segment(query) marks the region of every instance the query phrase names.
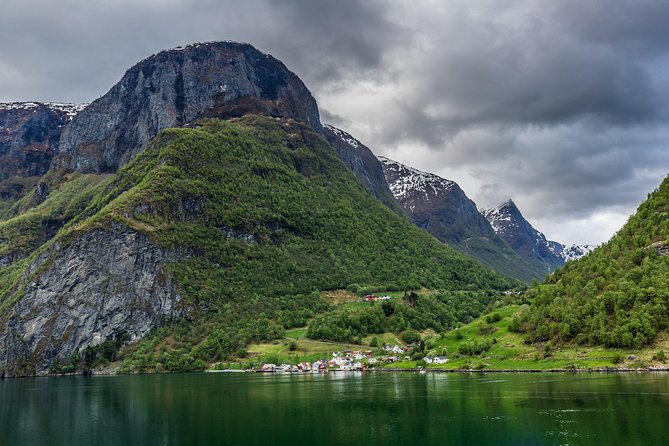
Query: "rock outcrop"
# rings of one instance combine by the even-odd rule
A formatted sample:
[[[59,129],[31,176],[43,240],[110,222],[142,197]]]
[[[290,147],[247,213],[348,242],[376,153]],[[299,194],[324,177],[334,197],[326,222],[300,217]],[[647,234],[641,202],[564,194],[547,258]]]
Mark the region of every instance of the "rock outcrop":
[[[302,81],[278,60],[259,51],[249,44],[226,42],[215,42],[191,45],[161,52],[145,59],[128,70],[120,81],[105,95],[92,103],[64,129],[59,144],[61,154],[56,161],[57,167],[85,172],[112,172],[145,148],[150,140],[162,129],[182,126],[203,117],[231,118],[256,113],[302,121],[317,131],[321,130],[317,103]]]
[[[54,156],[58,151],[59,140],[64,126],[86,105],[30,102],[15,102],[13,103],[0,103],[0,181],[15,176],[19,177],[40,176],[47,172]]]
[[[169,275],[164,271],[165,265],[178,257],[155,246],[146,236],[117,223],[111,228],[90,230],[81,234],[66,244],[56,243],[36,258],[25,273],[22,284],[23,294],[10,312],[0,317],[0,376],[42,375],[48,373],[53,363],[66,362],[72,354],[124,334],[129,335],[130,340],[141,338],[154,328],[163,324],[166,319],[179,316],[182,311],[180,301]]]

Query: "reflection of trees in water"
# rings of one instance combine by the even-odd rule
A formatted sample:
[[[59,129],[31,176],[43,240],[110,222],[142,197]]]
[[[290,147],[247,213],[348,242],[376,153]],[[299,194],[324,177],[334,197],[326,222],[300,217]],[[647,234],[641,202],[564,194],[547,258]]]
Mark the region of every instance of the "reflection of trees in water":
[[[662,444],[667,435],[666,421],[669,414],[669,376],[647,374],[622,375],[474,374],[424,374],[375,372],[290,375],[229,374],[198,374],[22,379],[0,381],[0,444],[73,445],[273,444],[277,445],[316,441],[322,444],[350,444],[360,442],[373,445],[409,444],[546,444],[572,442],[607,444]]]

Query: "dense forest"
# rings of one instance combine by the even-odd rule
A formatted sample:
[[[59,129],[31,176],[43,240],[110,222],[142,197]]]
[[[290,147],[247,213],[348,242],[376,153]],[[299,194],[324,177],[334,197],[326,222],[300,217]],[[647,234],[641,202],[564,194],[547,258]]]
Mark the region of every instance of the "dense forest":
[[[335,310],[315,317],[309,324],[307,334],[310,338],[348,342],[360,342],[360,338],[373,334],[380,334],[389,332],[399,334],[406,338],[406,333],[431,329],[440,332],[454,328],[459,323],[467,323],[480,316],[490,303],[502,299],[501,293],[492,291],[484,292],[458,291],[454,292],[442,291],[432,295],[420,295],[414,292],[407,292],[403,298],[371,303],[359,308],[349,308],[343,306]],[[403,339],[407,342],[412,342],[412,339]]]
[[[569,263],[549,277],[546,282],[529,290],[527,296],[534,301],[531,310],[514,320],[513,329],[527,333],[529,341],[571,341],[583,344],[599,344],[611,347],[641,347],[654,341],[659,331],[669,325],[669,198],[669,177],[647,199],[619,232],[607,243],[580,260]]]

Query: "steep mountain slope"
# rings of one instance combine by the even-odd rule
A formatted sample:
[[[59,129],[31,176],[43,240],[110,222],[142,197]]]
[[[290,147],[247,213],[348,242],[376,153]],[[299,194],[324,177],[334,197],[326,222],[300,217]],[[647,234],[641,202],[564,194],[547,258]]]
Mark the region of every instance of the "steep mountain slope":
[[[591,252],[595,247],[591,245],[565,245],[555,241],[547,240],[544,234],[534,228],[525,218],[512,200],[508,200],[496,208],[481,211],[482,215],[488,220],[497,234],[509,244],[514,251],[530,264],[534,265],[540,273],[540,278],[571,260],[575,260],[584,256]]]
[[[324,135],[343,161],[355,174],[358,179],[370,192],[374,196],[393,210],[400,214],[404,214],[403,208],[397,201],[390,190],[384,174],[384,170],[381,163],[369,148],[346,132],[330,125],[325,124],[323,128]]]
[[[543,277],[542,272],[518,256],[495,232],[488,221],[480,214],[474,202],[470,200],[456,183],[442,178],[436,175],[419,171],[384,157],[378,157],[383,166],[386,179],[395,197],[402,205],[414,223],[427,231],[438,239],[502,273],[528,282],[533,278]]]
[[[125,340],[143,338],[151,329],[172,321],[171,330],[157,332],[149,341],[162,343],[178,329],[179,345],[163,343],[167,357],[151,356],[153,367],[183,368],[193,361],[223,359],[254,339],[269,339],[281,333],[280,317],[295,310],[290,302],[304,303],[305,297],[287,298],[320,289],[342,288],[350,284],[408,283],[444,289],[506,288],[514,284],[441,244],[381,204],[364,189],[323,138],[301,123],[250,115],[236,122],[207,121],[194,128],[166,130],[155,143],[120,171],[58,235],[27,258],[0,269],[0,345],[0,374],[16,375],[46,372],[59,365],[78,362],[81,354],[99,346],[119,345]],[[301,309],[317,308],[317,299]],[[53,193],[43,205],[57,197]]]
[[[145,59],[128,70],[120,81],[106,94],[89,105],[64,129],[59,144],[61,154],[56,161],[57,167],[89,173],[112,172],[145,148],[150,140],[162,129],[181,126],[202,117],[238,117],[248,113],[258,113],[276,117],[294,118],[317,130],[321,129],[317,104],[309,91],[300,80],[279,61],[247,44],[228,42],[213,42],[190,45],[161,52]]]
[[[0,104],[0,145],[6,153],[0,156],[7,179],[0,175],[0,219],[5,219],[40,205],[63,181],[63,172],[112,172],[130,158],[144,149],[148,140],[164,127],[181,125],[203,116],[215,116],[224,118],[258,112],[274,116],[292,117],[319,131],[323,130],[319,121],[317,104],[304,84],[279,61],[258,51],[249,45],[230,42],[211,42],[167,50],[147,58],[128,70],[123,78],[105,95],[83,110],[85,105],[25,103]],[[22,258],[50,237],[81,209],[68,204],[72,194],[67,192],[67,198],[46,210],[39,206],[22,220],[0,224],[0,262]],[[401,212],[388,189],[376,159],[362,147],[354,148],[331,131],[325,131],[343,162],[353,170],[360,181],[371,193],[396,211]],[[87,187],[96,182],[93,176],[78,179],[79,187]],[[49,175],[40,178],[48,169],[55,155]]]
[[[669,230],[669,177],[648,198],[620,231],[607,243],[591,252],[588,256],[567,264],[548,278],[547,282],[530,291],[528,295],[537,299],[529,312],[515,322],[516,328],[528,333],[530,341],[574,341],[578,343],[602,344],[612,347],[638,347],[652,342],[660,331],[669,325]]]
[[[58,152],[58,144],[63,126],[67,123],[83,109],[86,105],[28,102],[17,102],[13,103],[0,103],[0,181],[13,176],[40,176],[47,172],[52,158]]]
[[[554,251],[558,249],[557,244],[551,245],[543,233],[536,230],[525,218],[512,200],[508,200],[496,208],[482,211],[482,215],[488,220],[495,231],[514,251],[537,270],[543,273],[542,278],[565,263],[564,259]]]

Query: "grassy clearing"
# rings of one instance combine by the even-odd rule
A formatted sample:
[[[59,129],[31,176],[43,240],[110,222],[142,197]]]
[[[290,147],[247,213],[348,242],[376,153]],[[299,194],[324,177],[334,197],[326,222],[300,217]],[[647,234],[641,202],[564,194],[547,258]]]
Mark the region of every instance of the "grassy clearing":
[[[312,362],[322,358],[330,358],[333,352],[347,350],[360,350],[362,346],[358,345],[316,341],[302,338],[296,341],[292,338],[288,337],[284,340],[279,340],[263,343],[254,343],[249,345],[247,350],[250,359],[256,361],[247,361],[256,364],[263,362],[266,363],[283,363],[296,364],[302,362]],[[290,335],[306,328],[301,329],[290,330]],[[241,360],[238,364],[242,364],[245,360]]]
[[[306,327],[302,327],[300,328],[296,328],[289,330],[286,331],[286,338],[295,340],[302,339],[306,337],[307,329]]]
[[[669,355],[669,334],[663,333],[655,345],[641,350],[627,350],[573,345],[527,344],[522,335],[508,330],[514,315],[527,308],[511,305],[496,310],[475,320],[471,323],[439,335],[434,330],[424,330],[421,334],[426,343],[429,357],[444,354],[450,359],[446,364],[425,366],[420,361],[404,360],[383,365],[384,368],[412,369],[420,365],[430,369],[458,370],[462,369],[479,370],[538,370],[569,369],[636,368],[665,366],[660,352]],[[388,333],[366,336],[362,341],[362,345],[331,343],[305,339],[306,328],[299,328],[286,331],[286,340],[249,345],[249,352],[260,361],[267,357],[293,363],[299,358],[311,360],[330,355],[332,351],[371,349],[370,344],[375,337],[378,345],[404,345],[396,334]],[[460,353],[461,345],[476,342],[490,341],[490,348],[478,355],[465,355]],[[290,351],[290,343],[297,339],[295,351]],[[492,321],[493,314],[499,314],[500,320]],[[356,303],[347,302],[341,305],[349,306]]]
[[[463,369],[512,370],[583,369],[613,367],[632,368],[665,365],[660,360],[652,358],[658,356],[658,351],[667,351],[669,341],[641,350],[608,349],[601,347],[587,347],[575,345],[563,345],[553,346],[549,343],[527,344],[522,335],[509,331],[509,326],[514,315],[523,310],[517,304],[493,311],[501,316],[501,320],[490,323],[486,321],[487,315],[478,318],[471,323],[443,335],[430,338],[434,349],[444,349],[449,359],[448,363],[441,365],[430,365],[426,367],[452,370]],[[486,340],[490,342],[491,347],[480,355],[468,356],[460,353],[461,345]],[[399,364],[403,367],[414,367],[418,364],[414,361]]]

